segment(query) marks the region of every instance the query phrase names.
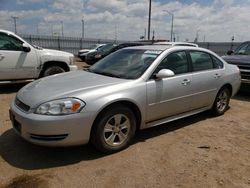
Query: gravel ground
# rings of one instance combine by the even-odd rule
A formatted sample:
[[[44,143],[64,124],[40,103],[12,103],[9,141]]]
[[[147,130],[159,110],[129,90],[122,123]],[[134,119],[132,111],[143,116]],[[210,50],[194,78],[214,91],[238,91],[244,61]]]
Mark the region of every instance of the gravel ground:
[[[230,108],[223,116],[217,117],[213,117],[207,112],[156,127],[141,131],[137,134],[133,143],[129,148],[118,153],[110,155],[103,155],[89,145],[66,148],[49,148],[33,145],[23,140],[17,136],[11,127],[11,123],[8,116],[8,110],[10,102],[18,90],[25,84],[14,84],[10,85],[0,85],[0,174],[0,187],[101,187],[105,187],[109,188],[114,187],[171,187],[199,187],[250,188],[250,93],[240,93],[230,101]],[[83,63],[78,63],[79,67],[83,67]]]

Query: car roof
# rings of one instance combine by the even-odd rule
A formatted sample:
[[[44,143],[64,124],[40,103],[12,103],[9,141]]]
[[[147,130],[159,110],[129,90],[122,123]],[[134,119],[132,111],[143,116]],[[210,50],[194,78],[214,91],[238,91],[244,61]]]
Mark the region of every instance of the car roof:
[[[139,46],[127,47],[123,49],[131,49],[148,50],[155,50],[164,51],[169,49],[184,50],[195,50],[207,52],[212,53],[214,54],[215,53],[207,49],[199,47],[189,46],[178,46],[162,45],[158,45],[155,44],[151,45],[147,45]]]
[[[134,49],[149,50],[159,50],[163,51],[172,47],[173,46],[161,45],[141,45],[143,46],[138,46],[126,47],[126,49]]]
[[[13,32],[6,30],[4,30],[0,29],[0,32],[3,32],[9,34],[15,34]]]
[[[163,45],[178,46],[191,46],[198,47],[198,45],[194,43],[184,42],[155,42],[157,43],[153,43],[159,45]]]

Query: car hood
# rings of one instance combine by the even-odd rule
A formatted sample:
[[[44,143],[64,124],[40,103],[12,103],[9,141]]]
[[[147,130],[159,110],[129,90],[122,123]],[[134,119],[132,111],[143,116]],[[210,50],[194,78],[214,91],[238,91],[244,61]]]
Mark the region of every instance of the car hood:
[[[89,49],[83,49],[79,50],[79,52],[87,52],[91,50]]]
[[[71,53],[66,52],[57,50],[47,49],[43,49],[39,52],[43,55],[52,56],[62,56],[66,57],[73,56],[73,54]]]
[[[223,59],[227,62],[233,64],[250,64],[250,56],[244,55],[232,55],[228,56],[222,56]]]
[[[68,97],[76,97],[81,94],[85,92],[91,91],[94,89],[98,89],[120,83],[127,82],[127,80],[116,78],[105,76],[84,71],[75,71],[77,72],[72,72],[55,75],[40,79],[29,84],[24,87],[17,93],[17,97],[19,100],[33,108],[40,104],[51,100]]]

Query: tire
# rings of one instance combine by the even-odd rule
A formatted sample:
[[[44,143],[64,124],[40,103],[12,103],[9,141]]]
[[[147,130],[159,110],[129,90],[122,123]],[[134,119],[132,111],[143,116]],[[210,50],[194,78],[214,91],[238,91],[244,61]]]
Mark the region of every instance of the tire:
[[[62,67],[55,65],[51,66],[50,66],[46,68],[45,69],[42,75],[42,77],[44,77],[56,74],[65,72],[65,71]]]
[[[226,87],[224,87],[220,89],[217,95],[212,108],[212,112],[215,116],[219,116],[224,114],[224,112],[228,109],[230,98],[231,97],[229,89]]]
[[[131,143],[132,139],[134,136],[136,128],[136,121],[135,117],[133,113],[128,107],[119,105],[117,105],[104,111],[97,119],[94,125],[91,136],[91,143],[100,151],[106,153],[113,153],[121,150],[127,147]]]

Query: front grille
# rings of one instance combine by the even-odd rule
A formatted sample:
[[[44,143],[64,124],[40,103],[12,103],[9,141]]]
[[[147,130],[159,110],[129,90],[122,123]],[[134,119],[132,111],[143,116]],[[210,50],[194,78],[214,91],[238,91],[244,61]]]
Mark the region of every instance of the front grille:
[[[245,79],[250,80],[250,65],[238,65],[238,66],[240,70],[242,79]]]
[[[250,62],[249,64],[236,62],[228,62],[231,64],[237,65],[240,70],[242,80],[249,80],[250,82]]]
[[[36,140],[47,141],[56,141],[65,139],[68,135],[68,134],[52,135],[44,135],[32,134],[31,132],[30,137],[31,138]]]
[[[28,112],[30,110],[30,106],[29,106],[25,104],[17,98],[15,100],[15,105],[20,109],[23,111]]]

